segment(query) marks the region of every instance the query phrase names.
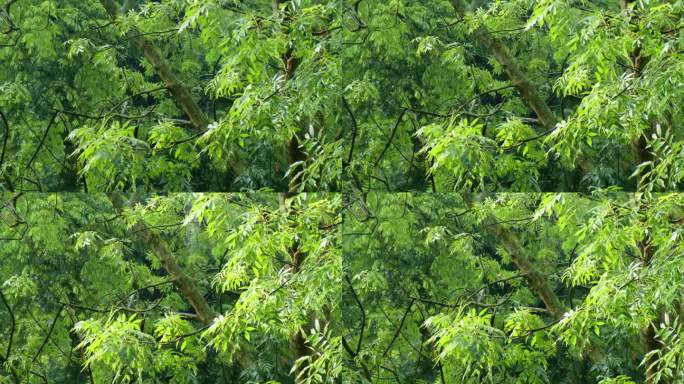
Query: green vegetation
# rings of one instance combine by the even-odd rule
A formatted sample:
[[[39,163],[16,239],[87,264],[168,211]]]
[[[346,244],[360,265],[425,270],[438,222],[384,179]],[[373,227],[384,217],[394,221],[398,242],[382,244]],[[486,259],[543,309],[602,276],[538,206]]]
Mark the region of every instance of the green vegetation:
[[[684,250],[681,239],[684,220],[684,112],[684,0],[0,0],[0,384],[210,383],[237,384],[472,384],[487,383],[684,384]]]
[[[681,17],[684,4],[680,1],[608,1],[528,0],[498,1],[421,1],[356,1],[364,30],[355,33],[357,44],[344,51],[348,65],[344,74],[348,79],[349,99],[357,126],[356,145],[349,168],[358,189],[436,191],[441,192],[468,189],[495,191],[576,191],[613,186],[635,191],[638,176],[649,176],[640,187],[645,190],[676,189],[681,185],[682,114],[678,102],[683,97]]]
[[[63,193],[7,195],[4,199],[0,274],[3,383],[103,383],[107,382],[240,383],[422,383],[604,383],[625,382],[676,383],[684,379],[681,329],[684,264],[681,234],[684,217],[684,194],[593,194],[370,194],[366,197],[334,194],[175,194],[168,196]]]
[[[639,195],[517,194],[474,195],[469,194],[372,194],[365,200],[355,199],[343,232],[347,286],[343,297],[345,345],[358,371],[357,382],[370,382],[505,383],[680,383],[684,378],[680,319],[684,262],[680,237],[683,208],[682,194],[657,195],[647,199]]]
[[[153,191],[233,191],[264,188],[285,191],[338,191],[345,186],[361,190],[402,190],[577,191],[616,186],[626,190],[661,190],[681,187],[682,133],[676,128],[684,121],[679,101],[684,95],[681,24],[682,1],[595,1],[545,0],[474,1],[452,0],[407,1],[231,0],[101,1],[5,0],[0,55],[4,70],[0,74],[3,142],[0,166],[4,188],[12,190],[64,191],[148,190]]]
[[[159,190],[168,191],[218,191],[267,188],[293,191],[339,189],[341,136],[338,123],[339,58],[331,54],[337,41],[322,34],[336,6],[295,1],[272,2],[196,1],[175,0],[161,2],[98,0],[5,1],[3,22],[7,30],[0,39],[2,129],[5,133],[1,169],[6,190],[65,191]]]
[[[2,216],[9,224],[2,229],[2,313],[2,373],[0,383],[82,383],[157,382],[188,383],[289,382],[290,370],[302,377],[301,383],[331,382],[333,377],[341,377],[345,369],[339,349],[340,336],[333,333],[339,308],[342,259],[337,239],[339,197],[298,195],[292,198],[272,195],[234,194],[177,195],[151,198],[96,194],[27,194],[10,198]]]

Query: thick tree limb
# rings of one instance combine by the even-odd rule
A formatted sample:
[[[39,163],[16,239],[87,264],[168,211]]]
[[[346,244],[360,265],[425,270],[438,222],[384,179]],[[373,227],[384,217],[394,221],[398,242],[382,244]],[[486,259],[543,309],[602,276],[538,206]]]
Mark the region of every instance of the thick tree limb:
[[[547,279],[535,266],[515,234],[505,227],[492,215],[488,215],[484,220],[481,227],[498,239],[501,244],[507,252],[527,283],[536,295],[544,304],[547,309],[552,316],[554,321],[561,319],[568,309],[561,301],[552,288]],[[597,363],[603,359],[603,354],[600,348],[590,345],[584,352],[593,363]],[[472,197],[466,194],[462,196],[469,210],[473,204]]]
[[[474,35],[481,45],[487,48],[501,66],[513,85],[528,105],[536,114],[540,123],[547,131],[555,129],[558,120],[546,102],[541,94],[525,75],[504,43],[488,30],[486,26],[481,25],[474,31]],[[463,0],[451,0],[451,4],[457,15],[463,17],[472,10]],[[585,174],[590,172],[592,168],[591,162],[585,156],[579,159],[578,167],[581,172]]]
[[[164,268],[171,277],[174,283],[191,305],[197,314],[199,319],[205,324],[209,324],[216,316],[216,314],[204,298],[195,284],[184,272],[177,262],[165,243],[160,237],[153,233],[145,223],[139,221],[133,225],[133,230],[148,247],[153,254],[160,262]],[[112,193],[108,195],[113,205],[118,211],[122,211],[125,207],[126,203],[122,195],[118,193]]]
[[[549,284],[547,279],[540,271],[536,269],[532,262],[527,256],[525,251],[514,234],[497,222],[490,216],[484,220],[491,222],[488,226],[493,232],[507,251],[527,282],[536,294],[544,303],[546,307],[552,315],[554,322],[559,321],[568,309],[560,300]],[[603,359],[603,353],[600,348],[594,345],[589,345],[584,352],[593,363],[597,363]]]
[[[147,245],[154,256],[159,260],[163,267],[170,276],[174,284],[193,308],[201,322],[206,326],[212,323],[217,316],[217,314],[211,307],[199,290],[195,283],[183,270],[166,244],[157,234],[153,233],[144,222],[140,221],[133,225],[133,231],[139,238],[143,242]],[[116,210],[120,212],[124,210],[127,204],[121,193],[110,193],[108,196]],[[250,365],[249,358],[246,354],[239,352],[235,354],[235,361],[242,367],[246,367]]]
[[[509,254],[512,260],[520,271],[529,285],[542,301],[555,320],[558,319],[566,312],[566,308],[561,302],[551,287],[543,274],[538,270],[534,266],[515,235],[496,221],[491,215],[485,219],[483,225],[489,229],[501,243]]]
[[[209,124],[209,120],[194,100],[190,91],[184,86],[182,82],[171,69],[166,60],[162,55],[158,47],[135,28],[130,28],[125,36],[144,55],[147,60],[154,68],[156,72],[174,98],[177,103],[190,119],[191,123],[196,130],[203,132],[207,130]],[[100,0],[112,21],[118,20],[118,6],[114,0]]]
[[[541,95],[520,69],[515,60],[506,47],[499,39],[492,35],[486,27],[482,25],[475,30],[474,35],[481,44],[485,46],[500,64],[512,83],[531,108],[536,114],[541,124],[547,129],[554,128],[558,121],[555,116]],[[458,15],[462,17],[470,10],[463,0],[451,0],[452,6]]]
[[[192,97],[192,93],[183,85],[183,81],[175,74],[161,53],[160,49],[150,40],[145,37],[138,29],[133,27],[124,35],[143,55],[150,64],[154,67],[155,71],[173,97],[176,103],[188,117],[192,126],[198,134],[202,134],[207,131],[210,121],[209,119]],[[100,0],[103,6],[106,10],[110,18],[113,22],[117,20],[119,16],[118,6],[114,0]],[[236,173],[242,172],[244,167],[239,161],[233,160],[229,160],[229,164]],[[130,7],[130,1],[126,6]]]
[[[521,245],[516,235],[502,225],[500,221],[490,213],[482,222],[481,227],[495,237],[501,244],[508,253],[512,260],[519,270],[522,276],[545,305],[547,309],[554,319],[558,319],[566,312],[566,308],[557,296],[542,273],[536,269],[523,247]],[[473,205],[473,196],[467,193],[462,196],[468,210],[471,210]]]

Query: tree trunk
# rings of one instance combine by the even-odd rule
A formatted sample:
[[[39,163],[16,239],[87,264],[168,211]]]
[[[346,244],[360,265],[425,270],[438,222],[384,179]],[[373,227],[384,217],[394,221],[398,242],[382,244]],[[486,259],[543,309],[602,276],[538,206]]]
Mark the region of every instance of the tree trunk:
[[[293,351],[295,362],[300,358],[310,356],[311,350],[306,340],[306,330],[311,326],[311,318],[309,317],[307,324],[299,329],[293,336],[292,341]],[[293,274],[299,273],[299,270],[304,259],[304,256],[300,249],[298,244],[294,244],[291,250]],[[295,383],[306,382],[306,374],[302,373],[306,368],[308,364],[302,364],[296,366],[295,373]]]
[[[641,342],[645,353],[659,350],[663,347],[662,343],[657,339],[657,330],[655,322],[659,321],[664,315],[664,311],[659,308],[655,319],[642,329],[640,333]],[[649,266],[656,250],[652,247],[650,235],[646,234],[643,239],[637,242],[637,247],[639,250],[644,269]],[[645,369],[645,380],[646,384],[656,384],[655,376],[657,367],[657,356],[651,356],[644,361]],[[668,383],[662,379],[657,383]]]
[[[654,160],[652,153],[648,150],[648,138],[653,133],[656,123],[651,117],[648,129],[632,141],[631,147],[636,167]],[[645,354],[661,349],[663,345],[657,340],[657,330],[654,322],[664,316],[663,310],[659,309],[656,318],[641,330],[640,337]],[[655,249],[651,243],[651,236],[647,233],[637,242],[643,269],[648,268],[655,253]],[[630,55],[632,71],[632,81],[638,81],[649,58],[643,56],[640,48],[636,48]],[[656,384],[655,375],[657,356],[651,356],[644,361],[645,369],[645,384]],[[637,177],[637,191],[644,191],[650,182],[650,177],[644,174],[644,168]],[[629,4],[635,0],[621,0],[620,3],[623,14],[629,12]],[[638,16],[636,12],[628,17],[631,25],[638,25]],[[636,195],[640,209],[646,204],[644,195]],[[665,382],[660,379],[660,383]]]
[[[306,381],[306,373],[303,373],[308,364],[296,363],[299,359],[311,356],[312,350],[306,340],[306,331],[311,328],[313,322],[313,318],[309,313],[306,323],[295,332],[291,339],[292,350],[295,363],[295,383],[302,383]],[[289,249],[291,269],[292,275],[299,273],[306,256],[300,247],[298,241],[295,241]],[[285,202],[290,193],[280,193],[278,197],[280,208],[284,213],[286,209]]]
[[[653,154],[648,150],[648,139],[655,130],[655,126],[657,123],[651,117],[648,122],[648,129],[640,134],[640,135],[631,142],[631,148],[635,162],[635,168],[642,164],[645,164],[654,160]],[[638,81],[639,78],[648,59],[642,56],[641,49],[637,48],[630,55],[630,59],[632,63],[632,73],[633,77],[632,81]],[[649,177],[643,173],[647,170],[643,168],[638,176],[636,190],[639,191],[644,191],[646,187],[650,182],[650,177]]]
[[[290,179],[288,185],[288,190],[290,194],[296,193],[300,189],[301,177],[299,174],[304,168],[301,162],[305,161],[307,157],[303,150],[296,134],[295,134],[287,141],[285,149],[286,159],[289,165]],[[283,73],[285,81],[291,81],[299,64],[299,60],[294,55],[294,48],[290,47],[282,56]],[[283,27],[287,34],[290,28],[291,18],[286,8],[283,12]],[[279,9],[281,2],[278,0],[273,0],[273,6],[276,17],[281,10]]]
[[[286,198],[293,195],[299,191],[301,182],[301,177],[299,174],[303,168],[303,164],[294,165],[298,162],[302,162],[306,160],[306,156],[295,133],[287,142],[285,146],[285,155],[289,166],[290,178],[288,185],[288,192],[284,194],[279,195],[280,204],[282,210]],[[307,344],[305,333],[308,327],[305,325],[296,331],[291,340],[294,360],[296,364],[299,359],[310,355],[311,350]],[[295,74],[299,61],[294,54],[294,48],[290,47],[281,57],[285,81],[291,81]],[[275,18],[282,17],[282,22],[285,33],[289,33],[291,18],[286,5],[281,14],[280,6],[283,2],[280,0],[272,0],[272,5]],[[301,251],[297,243],[291,247],[290,252],[292,267],[292,273],[298,273],[305,256]],[[306,374],[301,373],[307,365],[296,365],[295,371],[295,382],[298,383],[306,381]],[[310,315],[307,323],[312,323]]]

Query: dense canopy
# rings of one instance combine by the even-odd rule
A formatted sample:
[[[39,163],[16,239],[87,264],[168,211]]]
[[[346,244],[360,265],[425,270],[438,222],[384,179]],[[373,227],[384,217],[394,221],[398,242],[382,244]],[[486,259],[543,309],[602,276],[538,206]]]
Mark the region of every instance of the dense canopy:
[[[638,187],[643,190],[678,189],[682,184],[682,111],[683,59],[682,16],[684,1],[607,1],[529,0],[497,1],[356,1],[359,18],[364,26],[352,48],[344,50],[344,75],[354,130],[349,168],[356,189],[438,191],[470,190],[507,191],[579,191],[616,186],[629,191]]]
[[[308,378],[300,382],[329,382],[344,369],[338,349],[340,337],[332,333],[339,309],[341,256],[337,242],[339,196],[301,195],[291,198],[266,194],[176,194],[167,198],[138,196],[128,199],[116,194],[28,194],[9,198],[3,218],[12,222],[2,231],[2,342],[3,383],[78,383],[143,382],[147,383],[286,382],[292,368]],[[304,348],[305,344],[316,348],[316,353]],[[290,342],[301,347],[292,352]]]
[[[684,262],[680,237],[684,203],[681,194],[662,194],[645,200],[630,194],[583,195],[567,194],[505,194],[483,195],[459,194],[372,194],[365,200],[357,200],[342,231],[347,285],[343,298],[346,349],[354,358],[358,382],[372,382],[511,383],[682,383],[681,303]]]
[[[684,384],[684,248],[681,241],[684,217],[684,47],[683,0],[0,0],[0,384],[208,383],[265,384],[505,383]]]
[[[683,75],[681,19],[684,1],[629,1],[521,0],[499,1],[430,0],[356,1],[287,0],[260,1],[214,0],[117,1],[113,0],[6,0],[2,10],[0,105],[4,133],[0,168],[5,189],[46,191],[83,190],[236,191],[246,189],[333,191],[346,187],[362,190],[404,190],[575,191],[617,186],[626,190],[636,190],[639,176],[647,177],[641,189],[678,189],[684,176],[681,169]]]
[[[266,188],[288,190],[286,176],[297,181],[292,190],[334,190],[339,188],[341,135],[335,106],[339,89],[339,59],[333,55],[335,41],[322,34],[335,8],[333,4],[309,4],[296,1],[272,2],[194,1],[170,1],[158,2],[101,0],[32,0],[5,2],[0,52],[2,95],[0,104],[5,132],[2,163],[5,188],[44,191],[109,191],[113,190],[218,191]]]

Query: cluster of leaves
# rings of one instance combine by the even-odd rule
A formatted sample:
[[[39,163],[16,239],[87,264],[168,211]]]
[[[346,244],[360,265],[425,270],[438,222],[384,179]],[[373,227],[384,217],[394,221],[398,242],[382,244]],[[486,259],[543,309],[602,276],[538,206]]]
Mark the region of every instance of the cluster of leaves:
[[[251,2],[237,0],[95,1],[14,0],[4,7],[7,32],[2,34],[0,58],[7,68],[0,78],[3,146],[0,164],[4,190],[110,190],[220,191],[264,188],[290,191],[385,190],[577,191],[616,186],[629,190],[663,190],[681,187],[682,114],[675,101],[683,98],[681,16],[684,6],[681,1],[443,0],[414,1],[266,0]]]
[[[338,190],[341,173],[341,139],[335,106],[339,103],[339,57],[333,54],[339,41],[326,30],[336,15],[336,2],[282,1],[274,9],[270,1],[189,1],[173,0],[161,2],[99,0],[83,1],[30,0],[9,2],[3,10],[14,29],[0,36],[0,61],[5,69],[0,77],[3,142],[0,163],[4,189],[20,191],[112,190],[219,191],[263,188],[287,191],[289,178],[297,177],[301,184],[296,190]],[[296,139],[300,158],[293,160],[286,156],[286,145]]]
[[[468,194],[374,194],[354,201],[343,234],[347,286],[343,298],[346,348],[359,372],[354,382],[421,382],[600,383],[633,382],[666,383],[682,380],[681,329],[682,246],[678,238],[681,231],[682,197],[679,193],[651,196],[602,192],[586,196],[571,194],[505,194],[472,196]]]
[[[684,4],[679,1],[626,1],[621,2],[552,0],[546,1],[432,1],[357,2],[353,18],[359,25],[348,37],[353,46],[342,53],[352,63],[344,74],[352,121],[357,129],[353,160],[347,170],[354,177],[356,190],[431,190],[446,191],[473,189],[495,191],[575,191],[614,186],[635,190],[641,175],[650,179],[638,187],[645,190],[678,189],[681,185],[681,110],[672,103],[681,98],[682,49],[681,16]]]
[[[684,381],[682,229],[684,196],[674,193],[684,182],[684,117],[677,101],[684,99],[683,0],[421,0],[0,0],[0,383],[265,383],[269,384],[408,383],[675,383]]]
[[[3,214],[1,279],[2,306],[0,321],[3,325],[1,382],[13,383],[70,382],[200,383],[205,382],[288,382],[290,376],[302,383],[334,383],[346,370],[337,331],[342,258],[337,243],[339,196],[317,195],[277,196],[270,194],[182,194],[149,197],[94,194],[23,194],[5,196]],[[304,349],[296,353],[290,346],[299,336]]]

